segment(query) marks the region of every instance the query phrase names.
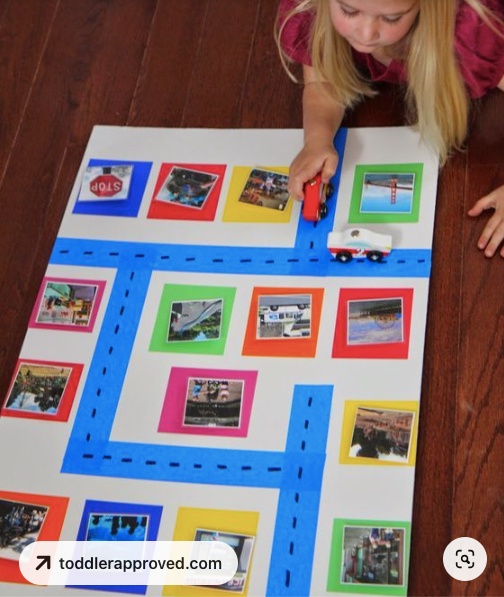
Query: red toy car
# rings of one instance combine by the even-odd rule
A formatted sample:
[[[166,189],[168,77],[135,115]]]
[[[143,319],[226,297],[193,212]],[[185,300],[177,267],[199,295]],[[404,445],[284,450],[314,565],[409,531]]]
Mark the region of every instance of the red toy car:
[[[327,216],[328,210],[326,203],[333,193],[333,186],[329,183],[322,183],[321,176],[322,175],[318,174],[313,178],[304,184],[304,199],[302,209],[302,214],[305,220],[315,222],[319,221]]]

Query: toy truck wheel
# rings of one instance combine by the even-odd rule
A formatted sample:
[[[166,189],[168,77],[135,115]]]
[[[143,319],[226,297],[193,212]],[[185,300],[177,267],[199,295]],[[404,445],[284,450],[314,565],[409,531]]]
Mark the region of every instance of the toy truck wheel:
[[[321,205],[320,204],[319,215],[320,219],[327,217],[328,213],[328,209],[325,203]]]
[[[369,251],[366,256],[369,260],[373,262],[377,262],[382,261],[383,257],[383,253],[379,251]]]
[[[325,193],[326,200],[330,198],[332,195],[334,191],[334,188],[332,184],[330,183],[329,182],[326,186]]]
[[[346,251],[341,251],[336,254],[336,258],[339,262],[344,263],[346,263],[352,260],[352,255],[350,252]]]

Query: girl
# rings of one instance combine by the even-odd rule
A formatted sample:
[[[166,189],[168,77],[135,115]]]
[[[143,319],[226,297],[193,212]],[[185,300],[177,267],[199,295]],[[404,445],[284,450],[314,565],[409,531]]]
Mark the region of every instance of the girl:
[[[303,199],[303,184],[319,172],[326,183],[334,173],[338,163],[338,156],[333,146],[334,136],[341,123],[345,109],[352,106],[362,97],[375,95],[370,80],[405,84],[408,120],[415,121],[422,135],[440,153],[441,163],[445,162],[451,150],[461,148],[467,134],[470,99],[478,98],[497,87],[504,91],[504,0],[280,0],[277,39],[283,64],[294,61],[303,64],[303,106],[304,146],[291,165],[289,191],[297,199]],[[468,214],[474,217],[491,208],[495,209],[478,242],[478,246],[490,258],[504,239],[504,185],[476,202]],[[499,253],[504,257],[504,247]]]

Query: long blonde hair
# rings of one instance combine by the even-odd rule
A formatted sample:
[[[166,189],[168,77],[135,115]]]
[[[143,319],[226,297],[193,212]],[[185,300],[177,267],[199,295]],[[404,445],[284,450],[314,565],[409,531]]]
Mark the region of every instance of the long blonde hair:
[[[402,53],[407,75],[406,105],[408,122],[415,122],[423,138],[439,152],[441,163],[445,162],[451,150],[461,149],[467,135],[470,100],[458,64],[454,46],[455,26],[458,0],[420,0],[420,8],[416,21],[400,47],[390,48],[393,58],[398,51]],[[275,34],[283,65],[289,73],[289,59],[282,50],[280,41],[283,29],[288,19],[302,12],[313,11],[315,16],[310,45],[312,64],[318,79],[325,82],[333,99],[345,108],[355,105],[361,98],[375,94],[369,82],[359,72],[353,59],[350,44],[335,31],[330,18],[328,0],[301,0],[280,25]],[[477,0],[463,0],[493,29],[498,32],[497,23],[503,23]]]

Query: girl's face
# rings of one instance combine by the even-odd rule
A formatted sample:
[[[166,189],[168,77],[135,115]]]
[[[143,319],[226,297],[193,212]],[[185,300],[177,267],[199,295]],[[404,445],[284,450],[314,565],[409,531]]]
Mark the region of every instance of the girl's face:
[[[407,35],[415,20],[419,10],[419,0],[329,0],[331,20],[336,31],[357,51],[363,53],[372,53],[386,47],[394,45]]]

